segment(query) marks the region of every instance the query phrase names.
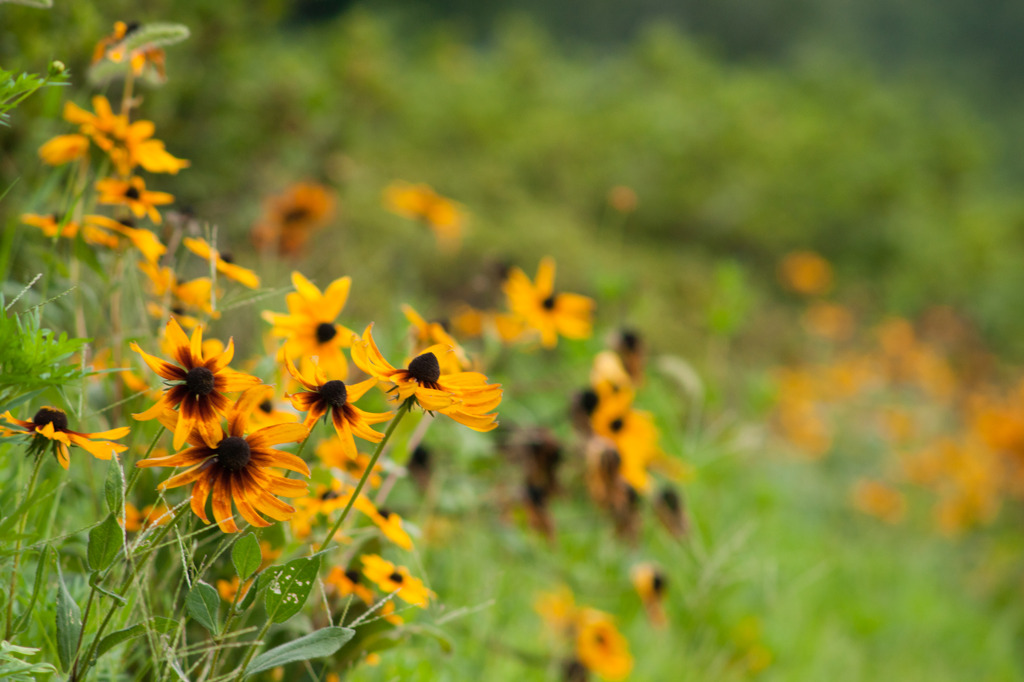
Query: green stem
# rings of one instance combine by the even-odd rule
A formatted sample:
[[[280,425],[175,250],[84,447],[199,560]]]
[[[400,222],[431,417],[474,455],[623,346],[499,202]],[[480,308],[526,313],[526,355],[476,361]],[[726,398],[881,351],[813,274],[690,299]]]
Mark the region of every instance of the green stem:
[[[340,516],[328,533],[320,550],[325,550],[330,544],[347,517],[355,501],[361,492],[384,449],[398,425],[411,408],[414,398],[408,398],[400,407],[388,427],[383,438],[378,444],[367,466]]]
[[[157,530],[149,550],[136,562],[131,562],[132,556],[126,551],[126,559],[130,565],[129,569],[116,593],[122,598],[143,566],[158,548],[163,540],[180,518],[186,515],[179,509],[169,522]],[[80,654],[80,648],[76,655],[69,678],[69,682],[75,682],[80,679],[79,664],[84,661],[84,668],[81,673],[82,677],[88,669],[89,663],[93,657],[106,628],[120,604],[116,600],[111,605],[100,624],[87,653],[84,659]]]
[[[25,508],[19,520],[17,530],[17,537],[10,581],[8,591],[4,640],[10,640],[12,636],[14,596],[17,583],[18,567],[20,560],[20,553],[29,510]],[[29,498],[36,484],[44,457],[42,452],[36,453],[36,459],[31,476],[24,494],[18,504],[19,506]]]

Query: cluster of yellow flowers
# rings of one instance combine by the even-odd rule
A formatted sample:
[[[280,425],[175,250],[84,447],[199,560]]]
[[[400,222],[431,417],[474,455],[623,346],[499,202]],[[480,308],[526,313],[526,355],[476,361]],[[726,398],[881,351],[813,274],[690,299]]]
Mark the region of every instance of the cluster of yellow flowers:
[[[890,318],[865,334],[858,332],[853,312],[837,303],[817,300],[806,309],[802,319],[805,330],[824,347],[824,361],[777,370],[776,424],[781,435],[806,457],[816,459],[853,447],[869,452],[882,451],[876,472],[852,483],[851,502],[859,510],[892,524],[902,521],[910,510],[904,490],[916,486],[931,491],[935,498],[932,514],[936,527],[950,535],[996,519],[1002,500],[1024,495],[1024,387],[1007,390],[984,377],[988,361],[966,324],[945,307],[931,310],[917,325],[903,318]],[[819,273],[831,270],[814,265],[794,280],[823,280]],[[798,269],[791,263],[782,269]]]

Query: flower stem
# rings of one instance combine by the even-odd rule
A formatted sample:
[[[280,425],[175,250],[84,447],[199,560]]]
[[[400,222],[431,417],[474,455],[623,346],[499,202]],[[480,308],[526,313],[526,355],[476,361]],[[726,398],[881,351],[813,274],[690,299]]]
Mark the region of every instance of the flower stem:
[[[4,640],[10,640],[12,636],[14,596],[17,583],[18,567],[20,560],[20,553],[29,510],[25,509],[20,517],[16,533],[17,537],[13,559],[11,577],[8,590]],[[44,457],[42,452],[36,454],[36,459],[30,479],[20,502],[19,506],[29,498],[36,484]]]
[[[346,519],[355,501],[361,492],[373,469],[396,428],[403,418],[410,410],[414,398],[408,398],[399,408],[389,425],[382,440],[378,444],[367,466],[340,516],[328,533],[320,550],[322,551],[327,548]]]

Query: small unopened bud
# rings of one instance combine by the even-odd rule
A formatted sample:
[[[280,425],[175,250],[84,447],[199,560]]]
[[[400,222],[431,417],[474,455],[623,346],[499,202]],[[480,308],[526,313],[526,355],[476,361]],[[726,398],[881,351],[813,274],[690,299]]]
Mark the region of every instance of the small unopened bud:
[[[48,69],[48,73],[50,77],[54,77],[62,75],[66,70],[66,65],[62,61],[58,60],[54,60],[49,63]]]

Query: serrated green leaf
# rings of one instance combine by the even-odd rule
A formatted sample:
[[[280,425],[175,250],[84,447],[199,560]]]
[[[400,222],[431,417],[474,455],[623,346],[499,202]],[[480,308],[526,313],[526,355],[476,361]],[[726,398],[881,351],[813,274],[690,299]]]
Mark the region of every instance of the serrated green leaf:
[[[316,580],[321,561],[321,555],[296,559],[280,567],[274,567],[266,571],[263,583],[266,587],[265,602],[268,614],[273,622],[282,624],[301,610]]]
[[[89,533],[87,556],[89,566],[94,571],[102,571],[109,567],[124,545],[124,532],[111,513],[101,524],[92,528]]]
[[[150,629],[167,634],[174,632],[178,626],[178,622],[172,619],[163,617],[154,617],[146,621],[111,633],[102,639],[97,648],[96,657],[101,656],[115,646],[126,641],[145,634]]]
[[[127,53],[143,47],[164,47],[184,41],[191,35],[187,26],[180,24],[160,22],[142,25],[123,40],[120,46]]]
[[[218,630],[220,598],[216,590],[210,585],[202,581],[197,580],[188,593],[185,601],[188,614],[213,634],[217,634]]]
[[[349,628],[337,626],[329,626],[269,650],[255,657],[244,674],[248,676],[291,663],[329,656],[333,654],[354,637],[355,631]]]
[[[232,561],[240,580],[244,581],[259,569],[262,559],[262,554],[260,546],[255,534],[250,533],[236,540],[233,546],[231,554]]]
[[[68,670],[76,655],[82,628],[82,621],[80,608],[68,592],[58,560],[57,564],[58,590],[56,605],[56,622],[58,655],[62,670]]]
[[[121,517],[124,509],[124,496],[125,482],[124,473],[119,459],[116,455],[111,458],[107,477],[105,481],[105,497],[108,509],[111,513],[117,517]]]

